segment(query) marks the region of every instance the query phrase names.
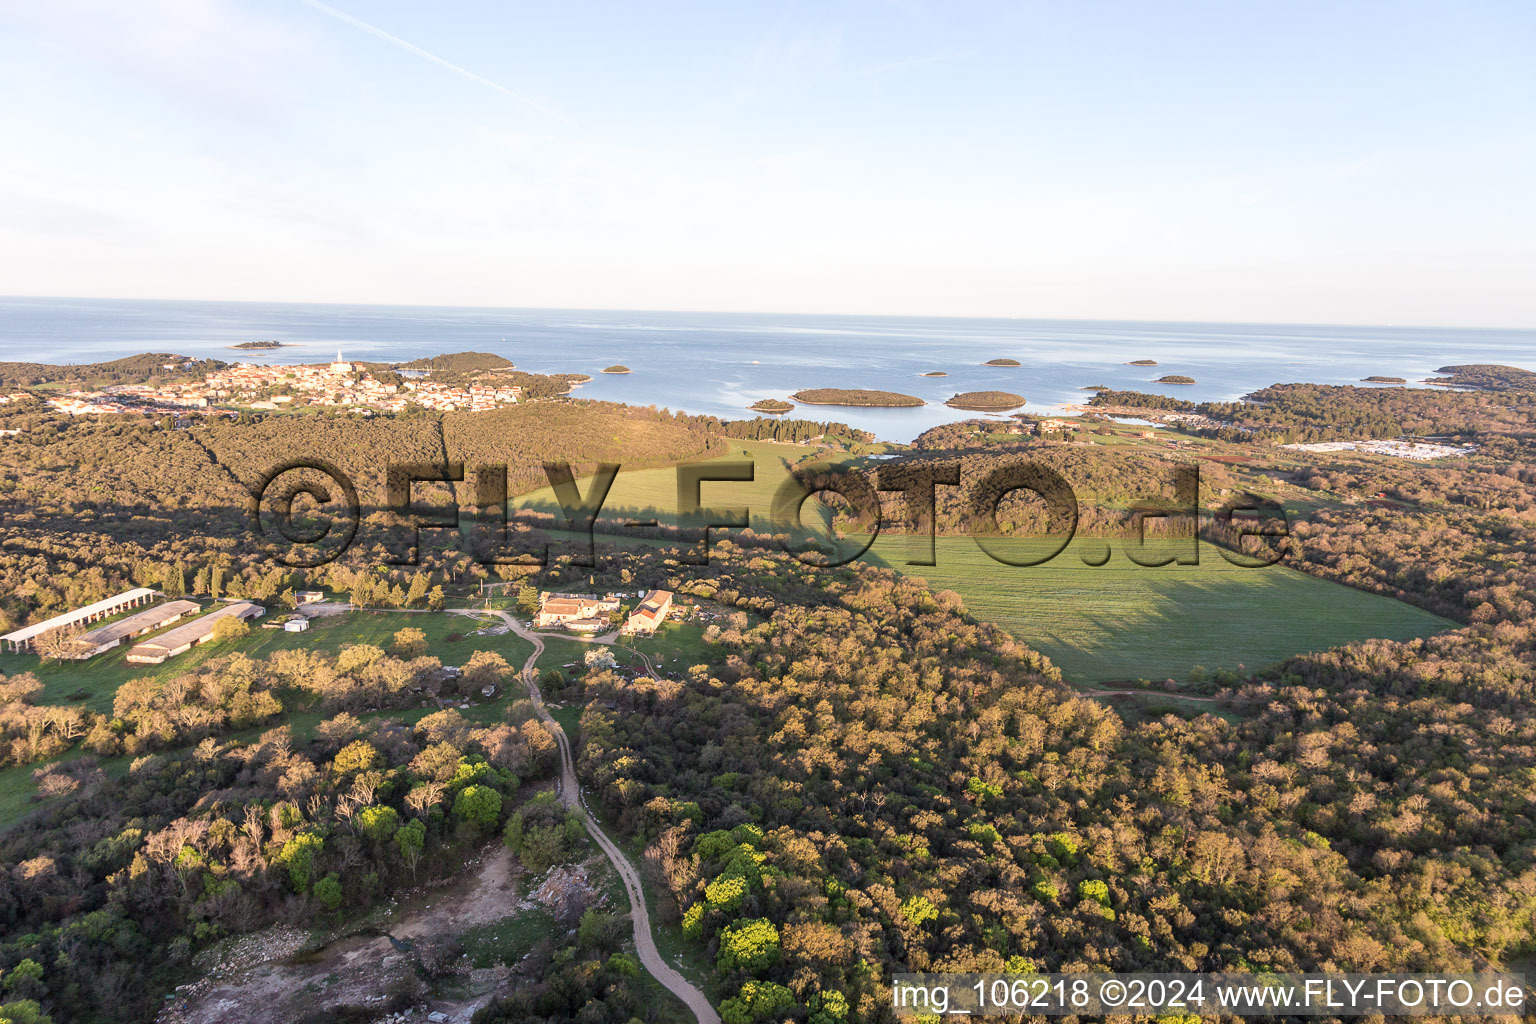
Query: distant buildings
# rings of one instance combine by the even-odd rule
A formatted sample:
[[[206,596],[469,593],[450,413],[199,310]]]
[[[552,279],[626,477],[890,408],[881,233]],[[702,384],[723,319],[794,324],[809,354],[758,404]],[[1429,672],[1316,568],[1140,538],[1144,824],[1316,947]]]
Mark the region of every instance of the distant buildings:
[[[129,650],[126,660],[138,664],[159,664],[211,639],[215,625],[219,620],[233,616],[247,620],[261,616],[266,610],[260,605],[245,601],[236,601],[140,644]]]
[[[672,607],[673,592],[653,589],[629,616],[622,629],[623,633],[633,635],[640,634],[653,635],[667,617]]]
[[[35,624],[15,630],[0,637],[0,643],[6,644],[12,652],[31,651],[35,639],[43,634],[93,622],[116,615],[130,608],[148,603],[158,596],[156,591],[142,586],[56,616]]]
[[[275,365],[238,364],[206,374],[204,380],[154,385],[116,385],[97,391],[72,391],[46,400],[51,409],[70,415],[113,413],[156,414],[169,411],[208,410],[219,404],[271,410],[281,406],[343,406],[362,412],[399,412],[413,404],[446,411],[486,411],[521,401],[522,387],[488,382],[458,387],[421,379],[407,381],[404,387],[383,383],[359,365],[344,360],[339,350],[335,361],[328,364]]]

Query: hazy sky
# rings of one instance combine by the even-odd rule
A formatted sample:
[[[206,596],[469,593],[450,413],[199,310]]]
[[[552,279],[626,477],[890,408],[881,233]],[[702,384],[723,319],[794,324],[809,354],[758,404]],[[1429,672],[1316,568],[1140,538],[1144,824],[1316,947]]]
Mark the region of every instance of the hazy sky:
[[[638,3],[343,0],[0,0],[0,294],[586,307],[1536,326],[1536,3],[1449,2],[969,2]]]

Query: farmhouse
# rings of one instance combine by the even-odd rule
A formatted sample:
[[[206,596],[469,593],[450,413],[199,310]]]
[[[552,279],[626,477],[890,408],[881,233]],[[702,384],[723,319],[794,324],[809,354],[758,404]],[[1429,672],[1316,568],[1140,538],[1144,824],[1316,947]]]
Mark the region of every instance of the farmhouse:
[[[139,636],[169,625],[199,610],[199,604],[189,600],[178,600],[152,607],[82,634],[71,641],[74,653],[69,656],[74,660],[84,660],[120,645],[124,640]]]
[[[247,620],[263,615],[265,610],[261,605],[238,600],[131,648],[126,657],[127,661],[139,664],[159,664],[209,640],[218,621],[232,616]]]
[[[653,634],[665,620],[672,606],[673,592],[653,589],[629,616],[621,632],[628,634]]]
[[[576,623],[601,618],[617,610],[620,606],[619,598],[611,594],[601,598],[591,594],[546,593],[540,595],[540,608],[533,622],[536,627],[563,625],[571,627]],[[607,623],[599,622],[599,627]]]
[[[130,608],[148,603],[157,596],[157,591],[143,587],[130,590],[0,636],[0,642],[7,644],[12,652],[30,651],[34,639],[45,633],[101,620],[117,614]]]

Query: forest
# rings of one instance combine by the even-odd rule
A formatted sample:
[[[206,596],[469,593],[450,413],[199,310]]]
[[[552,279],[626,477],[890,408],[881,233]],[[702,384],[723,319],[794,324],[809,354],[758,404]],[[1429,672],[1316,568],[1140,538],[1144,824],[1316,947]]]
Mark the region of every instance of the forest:
[[[726,542],[701,566],[664,534],[579,574],[593,590],[662,588],[714,609],[699,655],[646,677],[593,664],[543,673],[546,695],[573,707],[578,770],[592,801],[641,856],[658,918],[708,970],[708,991],[730,1023],[889,1024],[888,979],[904,970],[1464,970],[1501,968],[1536,953],[1536,692],[1536,464],[1526,454],[1534,410],[1523,393],[1281,385],[1223,411],[1265,431],[1403,430],[1477,438],[1478,456],[1423,465],[1345,453],[1293,453],[1234,439],[1246,463],[1201,462],[1202,485],[1235,493],[1265,478],[1297,495],[1289,564],[1310,574],[1412,603],[1453,619],[1459,628],[1413,641],[1368,640],[1209,680],[1201,707],[1132,717],[1074,690],[1050,660],[969,611],[960,595],[875,566],[810,566],[768,545]],[[320,927],[348,919],[500,842],[530,871],[579,854],[583,840],[545,793],[556,745],[526,700],[506,699],[489,718],[420,710],[419,687],[443,684],[441,659],[408,635],[393,643],[217,656],[163,676],[127,679],[106,707],[50,701],[36,675],[18,670],[0,681],[0,758],[33,773],[38,794],[21,826],[0,832],[0,981],[6,1013],[86,1021],[147,1020],[210,944],[278,922]],[[477,414],[280,418],[173,429],[146,419],[65,420],[26,400],[0,407],[0,427],[19,430],[0,447],[0,606],[10,627],[139,583],[203,597],[249,596],[280,607],[292,590],[321,585],[369,607],[437,608],[481,580],[499,578],[453,540],[423,546],[418,566],[388,565],[384,461],[505,463],[514,490],[544,484],[543,460],[661,466],[712,454],[790,420],[731,423],[649,409],[564,400]],[[920,470],[959,460],[964,487],[939,487],[938,529],[967,530],[973,482],[1023,454],[1072,482],[1087,530],[1115,528],[1135,506],[1174,502],[1184,453],[1013,440],[970,448],[958,431],[878,466]],[[293,453],[335,461],[369,497],[358,544],[343,561],[313,570],[275,566],[249,540],[245,489],[273,460]],[[656,1019],[656,1007],[636,1005],[621,924],[600,915],[544,947],[481,1022]],[[450,688],[512,681],[505,659],[479,656]],[[567,586],[568,561],[508,574],[529,591]],[[889,492],[888,516],[905,518],[901,492]]]
[[[1195,432],[1229,441],[1299,443],[1347,439],[1393,438],[1405,435],[1441,437],[1462,441],[1499,444],[1501,454],[1527,450],[1536,438],[1536,390],[1441,391],[1417,388],[1276,384],[1250,394],[1241,402],[1194,402],[1135,392],[1107,391],[1096,393],[1088,404],[1096,408],[1124,408],[1196,413],[1219,422],[1217,426],[1192,427]]]

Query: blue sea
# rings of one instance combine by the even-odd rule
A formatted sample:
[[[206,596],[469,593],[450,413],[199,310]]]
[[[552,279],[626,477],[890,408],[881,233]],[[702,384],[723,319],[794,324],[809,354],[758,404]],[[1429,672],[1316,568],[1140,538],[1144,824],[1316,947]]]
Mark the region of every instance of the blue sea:
[[[530,372],[581,372],[594,376],[576,395],[730,418],[749,417],[748,404],[811,387],[874,388],[917,395],[931,404],[910,410],[801,406],[790,415],[840,420],[894,441],[907,441],[936,424],[976,416],[941,404],[956,392],[1007,390],[1027,397],[1025,411],[1049,413],[1090,398],[1089,385],[1157,392],[1195,400],[1228,400],[1275,382],[1354,383],[1369,375],[1404,376],[1413,386],[1445,364],[1485,362],[1536,368],[1536,331],[1405,327],[607,311],[33,298],[0,298],[0,360],[57,363],[104,361],[146,351],[261,363],[322,362],[335,358],[390,362],[462,350],[494,352]],[[276,340],[296,346],[261,352],[235,351],[229,346],[250,340]],[[1195,385],[1159,385],[1151,382],[1167,373],[1193,377]],[[632,368],[630,375],[601,375],[602,368],[619,362]],[[980,365],[1005,356],[1023,365],[1004,369]],[[1126,365],[1136,359],[1155,359],[1155,368]],[[947,377],[919,376],[938,369]]]

